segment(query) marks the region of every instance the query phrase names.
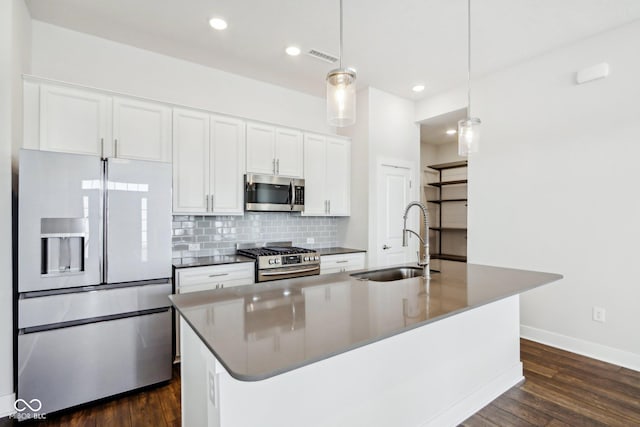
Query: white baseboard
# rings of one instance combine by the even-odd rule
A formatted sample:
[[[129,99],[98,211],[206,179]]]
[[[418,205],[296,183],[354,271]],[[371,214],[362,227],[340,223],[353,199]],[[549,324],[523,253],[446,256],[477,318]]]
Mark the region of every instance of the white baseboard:
[[[458,425],[470,416],[474,414],[494,400],[512,387],[524,380],[522,363],[517,363],[501,375],[488,384],[475,391],[454,405],[422,425],[422,427],[448,427]]]
[[[0,396],[0,418],[6,417],[16,412],[14,408],[15,394],[11,393],[12,394],[4,395]]]
[[[634,370],[640,372],[640,354],[633,353],[596,343],[579,339],[524,325],[520,325],[520,337],[585,356],[602,361]]]

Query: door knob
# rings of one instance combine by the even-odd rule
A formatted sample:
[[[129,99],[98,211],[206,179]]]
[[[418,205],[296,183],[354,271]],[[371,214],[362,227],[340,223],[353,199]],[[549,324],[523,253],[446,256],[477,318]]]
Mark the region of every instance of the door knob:
[[[391,249],[391,246],[389,246],[385,244],[382,249],[385,250]]]

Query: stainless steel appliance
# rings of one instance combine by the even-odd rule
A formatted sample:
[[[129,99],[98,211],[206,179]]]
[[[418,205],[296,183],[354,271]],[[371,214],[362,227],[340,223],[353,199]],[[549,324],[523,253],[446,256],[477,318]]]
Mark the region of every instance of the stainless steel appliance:
[[[304,211],[304,179],[289,178],[277,176],[250,174],[245,174],[245,211]]]
[[[40,151],[20,150],[18,249],[18,324],[17,397],[27,402],[37,399],[40,403],[39,414],[55,411],[169,379],[171,375],[172,328],[169,295],[171,291],[171,164],[165,163],[113,159],[103,160],[98,157]]]
[[[320,255],[314,250],[296,247],[291,246],[291,242],[274,242],[263,245],[251,244],[237,244],[237,254],[243,255],[252,258],[256,260],[256,271],[255,282],[261,282],[298,277],[316,275],[320,274]]]

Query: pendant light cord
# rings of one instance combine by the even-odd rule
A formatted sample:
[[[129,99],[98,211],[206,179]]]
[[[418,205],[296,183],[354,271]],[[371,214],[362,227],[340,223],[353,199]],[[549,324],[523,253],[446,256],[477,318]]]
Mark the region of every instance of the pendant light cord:
[[[339,68],[342,69],[342,60],[343,40],[343,2],[344,1],[340,0],[340,36],[339,57]]]
[[[468,4],[468,35],[467,33],[468,39],[468,79],[468,99],[467,114],[467,118],[470,119],[471,117],[471,0],[467,0]]]

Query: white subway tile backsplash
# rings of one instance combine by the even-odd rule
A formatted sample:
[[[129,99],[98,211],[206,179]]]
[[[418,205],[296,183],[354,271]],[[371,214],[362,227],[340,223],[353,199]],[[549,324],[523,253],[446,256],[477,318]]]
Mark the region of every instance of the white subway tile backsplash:
[[[245,243],[277,241],[292,241],[293,245],[314,248],[339,246],[338,231],[339,222],[346,219],[333,217],[321,218],[303,217],[296,213],[288,213],[246,213],[243,217],[229,216],[220,216],[216,217],[180,215],[174,216],[172,224],[173,230],[173,261],[191,259],[196,257],[231,254],[235,253],[235,243]],[[200,251],[189,251],[189,243],[200,243]],[[315,244],[306,244],[307,238],[315,238]]]

